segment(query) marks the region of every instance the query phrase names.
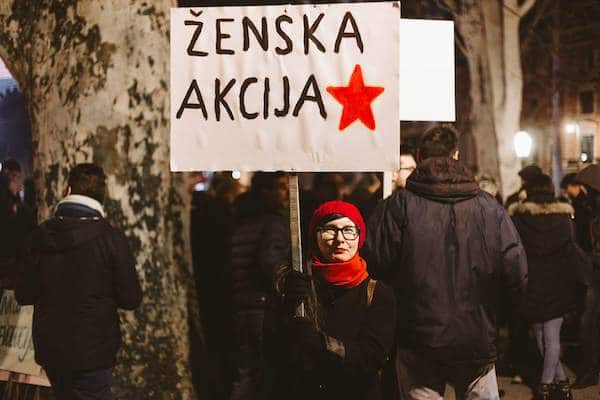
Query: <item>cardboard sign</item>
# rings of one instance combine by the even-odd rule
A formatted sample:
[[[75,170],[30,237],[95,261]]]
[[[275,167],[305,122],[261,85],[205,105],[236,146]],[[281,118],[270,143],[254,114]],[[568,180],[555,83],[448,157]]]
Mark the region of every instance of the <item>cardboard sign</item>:
[[[0,369],[35,376],[42,376],[42,368],[34,361],[34,352],[32,334],[32,328],[33,306],[19,306],[14,297],[13,291],[5,290],[0,301]]]
[[[396,170],[399,165],[399,64],[400,8],[398,2],[317,5],[241,7],[176,8],[171,10],[171,169],[175,171],[207,170],[368,171]]]
[[[454,23],[450,21],[401,19],[400,28],[400,119],[404,121],[455,121],[455,113]]]

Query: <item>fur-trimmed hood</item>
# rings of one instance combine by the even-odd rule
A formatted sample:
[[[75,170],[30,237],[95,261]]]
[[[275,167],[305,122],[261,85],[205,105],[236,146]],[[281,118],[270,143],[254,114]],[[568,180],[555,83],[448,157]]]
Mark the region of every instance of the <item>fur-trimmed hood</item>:
[[[572,206],[566,203],[561,203],[556,201],[546,202],[539,202],[530,200],[529,201],[514,204],[510,206],[508,211],[520,235],[527,253],[528,257],[537,256],[545,256],[553,254],[568,243],[572,241],[572,222],[571,220],[574,210]]]
[[[508,214],[511,216],[518,214],[542,215],[561,214],[566,214],[572,216],[574,215],[574,209],[570,204],[561,202],[541,203],[527,201],[525,202],[513,203],[508,209]]]

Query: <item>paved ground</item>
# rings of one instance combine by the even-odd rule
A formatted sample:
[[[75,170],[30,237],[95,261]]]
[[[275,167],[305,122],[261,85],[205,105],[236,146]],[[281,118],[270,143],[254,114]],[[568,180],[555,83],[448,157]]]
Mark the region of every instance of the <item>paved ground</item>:
[[[511,384],[510,382],[511,378],[501,377],[499,379],[499,385],[500,389],[504,390],[505,394],[502,398],[502,400],[532,400],[532,392],[528,386],[519,384]],[[600,385],[595,386],[580,390],[574,390],[573,393],[574,400],[600,400]],[[446,391],[445,399],[451,400],[455,399],[453,390],[449,386]]]

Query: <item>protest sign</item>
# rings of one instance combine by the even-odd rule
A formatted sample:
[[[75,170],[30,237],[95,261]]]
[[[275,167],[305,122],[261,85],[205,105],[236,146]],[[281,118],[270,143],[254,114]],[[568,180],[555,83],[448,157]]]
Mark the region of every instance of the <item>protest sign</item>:
[[[367,171],[397,169],[399,160],[399,37],[400,9],[399,2],[285,6],[230,7],[171,9],[171,170],[210,170]]]
[[[34,352],[32,334],[32,326],[33,306],[19,306],[14,297],[13,291],[5,290],[0,301],[0,370],[10,371],[31,376],[30,378],[16,378],[20,381],[34,383],[40,385],[48,385],[47,381],[41,367],[34,361]]]

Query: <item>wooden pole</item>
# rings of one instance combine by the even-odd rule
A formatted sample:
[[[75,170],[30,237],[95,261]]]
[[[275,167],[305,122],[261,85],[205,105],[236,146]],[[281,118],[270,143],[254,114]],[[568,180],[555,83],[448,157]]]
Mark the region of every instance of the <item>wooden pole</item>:
[[[393,190],[392,185],[393,187],[392,176],[392,172],[384,172],[383,175],[383,199],[385,199],[391,195]]]
[[[291,244],[292,258],[292,269],[299,272],[303,272],[301,236],[300,212],[299,201],[299,192],[298,175],[295,173],[291,173],[289,177],[289,200]],[[300,317],[305,317],[305,310],[304,303],[301,303],[296,310],[296,315]]]

